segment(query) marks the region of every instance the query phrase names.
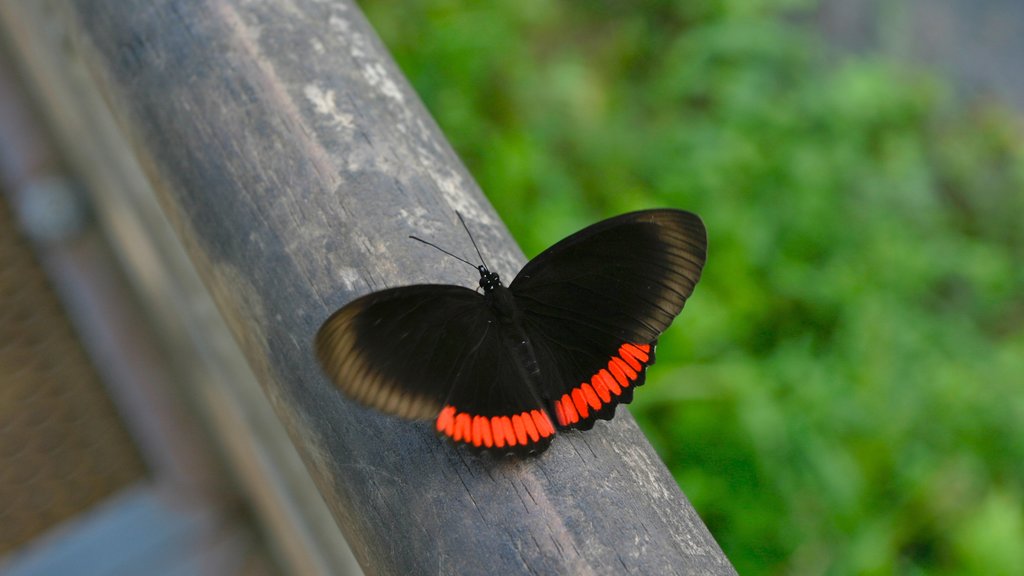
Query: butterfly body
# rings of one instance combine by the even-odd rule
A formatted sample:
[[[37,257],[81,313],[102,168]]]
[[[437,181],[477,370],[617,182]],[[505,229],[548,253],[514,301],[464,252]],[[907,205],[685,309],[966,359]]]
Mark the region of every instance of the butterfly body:
[[[333,314],[322,326],[316,338],[316,353],[325,371],[342,391],[361,403],[408,418],[434,418],[436,431],[453,441],[475,449],[519,453],[541,452],[559,429],[590,429],[596,420],[612,418],[617,404],[631,402],[633,389],[643,384],[658,336],[678,314],[700,276],[706,253],[706,234],[698,216],[674,209],[628,213],[596,224],[562,240],[528,263],[507,288],[485,265],[478,266],[480,293],[452,285],[420,285],[387,289],[358,298]]]
[[[522,314],[516,303],[514,294],[500,282],[498,274],[488,271],[484,265],[477,268],[481,275],[480,285],[484,292],[484,297],[491,307],[502,332],[502,336],[507,348],[511,350],[517,361],[516,365],[523,380],[531,384],[536,393],[540,384],[541,371],[529,336],[521,324]]]
[[[517,325],[521,315],[516,305],[514,297],[510,290],[501,283],[498,274],[488,271],[486,267],[480,266],[481,279],[480,284],[484,292],[484,298],[491,306],[498,320],[504,324]]]

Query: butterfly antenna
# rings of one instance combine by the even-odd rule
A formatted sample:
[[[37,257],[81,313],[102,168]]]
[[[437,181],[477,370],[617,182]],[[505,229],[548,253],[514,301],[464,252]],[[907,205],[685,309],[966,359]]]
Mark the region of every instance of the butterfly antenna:
[[[460,213],[457,210],[456,213],[459,219],[467,233],[470,238],[471,242],[476,250],[481,262],[484,266],[484,267],[489,269],[484,258],[471,233],[464,219]]]
[[[449,252],[432,243],[422,239],[415,236],[410,235],[409,238],[420,242],[436,249],[456,259],[469,265],[474,268],[478,267],[467,260]]]

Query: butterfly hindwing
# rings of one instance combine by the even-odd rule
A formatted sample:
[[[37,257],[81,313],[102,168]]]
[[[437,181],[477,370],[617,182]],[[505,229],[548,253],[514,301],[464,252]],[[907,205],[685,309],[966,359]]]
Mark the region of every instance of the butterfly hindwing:
[[[434,418],[437,431],[455,441],[474,448],[524,452],[542,450],[556,432],[540,401],[525,382],[511,344],[509,330],[500,323],[485,298],[470,289],[444,285],[421,285],[389,289],[363,296],[340,309],[321,326],[315,342],[318,359],[334,383],[352,399],[382,411],[409,418]]]
[[[522,325],[533,346],[543,380],[543,389],[539,391],[560,427],[589,429],[597,418],[610,419],[617,404],[630,402],[633,389],[644,382],[646,367],[653,363],[657,338],[680,312],[700,277],[706,255],[706,232],[700,218],[689,212],[674,210],[652,210],[627,214],[599,222],[559,242],[530,261],[509,286],[522,313]]]

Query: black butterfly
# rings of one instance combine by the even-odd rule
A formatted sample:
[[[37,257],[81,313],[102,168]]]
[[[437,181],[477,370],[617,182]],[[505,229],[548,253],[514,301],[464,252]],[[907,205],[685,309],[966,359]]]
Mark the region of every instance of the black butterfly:
[[[434,418],[437,431],[455,442],[478,449],[520,453],[540,452],[548,446],[557,429],[590,429],[598,418],[611,419],[618,404],[631,402],[634,388],[644,383],[646,367],[654,363],[657,338],[680,312],[699,279],[706,259],[706,230],[699,217],[686,211],[663,209],[628,213],[594,224],[557,243],[526,264],[507,289],[485,265],[478,266],[483,294],[455,285],[416,285],[383,290],[358,298],[333,314],[320,328],[314,346],[323,369],[343,392],[360,403],[407,418]]]

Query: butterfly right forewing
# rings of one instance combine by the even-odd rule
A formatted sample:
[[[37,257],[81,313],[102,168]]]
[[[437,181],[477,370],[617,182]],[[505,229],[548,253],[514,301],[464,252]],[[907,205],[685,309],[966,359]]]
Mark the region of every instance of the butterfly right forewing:
[[[700,277],[706,256],[706,231],[700,219],[692,213],[676,210],[652,210],[621,215],[591,226],[559,242],[529,262],[509,286],[522,313],[522,323],[534,347],[544,380],[541,393],[560,427],[587,429],[599,418],[610,419],[617,404],[631,401],[633,389],[644,382],[646,368],[653,363],[656,340],[682,309]]]

